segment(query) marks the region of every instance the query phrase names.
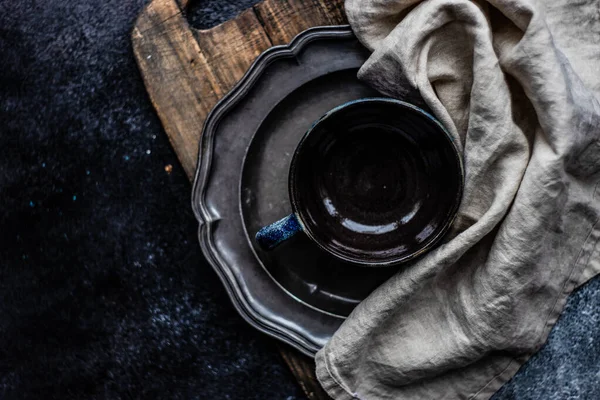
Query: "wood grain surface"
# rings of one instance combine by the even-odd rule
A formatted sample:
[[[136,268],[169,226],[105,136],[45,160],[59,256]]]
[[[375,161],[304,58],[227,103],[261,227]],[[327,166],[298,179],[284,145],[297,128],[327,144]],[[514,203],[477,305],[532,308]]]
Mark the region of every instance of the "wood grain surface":
[[[273,45],[288,44],[299,32],[314,26],[346,24],[342,0],[265,0],[240,14],[235,18],[208,30],[198,30],[189,25],[185,16],[185,8],[190,0],[152,0],[137,19],[132,34],[134,53],[148,93],[166,132],[188,177],[192,179],[196,169],[199,139],[205,119],[216,102],[233,87],[260,53]],[[329,398],[320,387],[314,375],[314,361],[285,345],[277,344],[280,353],[310,400]]]

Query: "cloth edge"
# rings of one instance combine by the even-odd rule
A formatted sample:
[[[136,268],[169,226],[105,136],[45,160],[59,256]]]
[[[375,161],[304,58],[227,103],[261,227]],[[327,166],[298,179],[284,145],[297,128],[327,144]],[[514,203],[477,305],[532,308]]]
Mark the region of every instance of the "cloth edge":
[[[328,368],[328,364],[324,349],[321,349],[315,356],[316,371],[316,376],[320,385],[331,398],[338,400],[351,400],[356,398],[356,397],[347,392],[330,372]]]

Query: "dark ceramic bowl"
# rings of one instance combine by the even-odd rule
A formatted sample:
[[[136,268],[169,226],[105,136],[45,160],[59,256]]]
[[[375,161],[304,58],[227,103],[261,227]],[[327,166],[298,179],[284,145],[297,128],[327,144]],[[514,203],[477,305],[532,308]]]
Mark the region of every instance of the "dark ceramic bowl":
[[[293,214],[260,230],[256,237],[260,247],[269,250],[301,230],[321,248],[343,261],[366,266],[385,266],[398,264],[417,257],[432,248],[446,233],[454,218],[461,200],[464,174],[461,157],[450,135],[434,117],[411,104],[389,98],[367,98],[350,102],[334,108],[314,123],[300,142],[293,157],[289,173],[289,191]]]

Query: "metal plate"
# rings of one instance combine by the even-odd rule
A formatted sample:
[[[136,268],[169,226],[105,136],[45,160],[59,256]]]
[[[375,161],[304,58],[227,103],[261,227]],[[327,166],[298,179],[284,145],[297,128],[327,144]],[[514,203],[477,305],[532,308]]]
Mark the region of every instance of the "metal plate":
[[[289,45],[271,48],[260,56],[235,88],[218,103],[207,118],[201,138],[198,168],[194,184],[192,205],[199,224],[199,238],[203,252],[222,280],[234,304],[242,316],[254,327],[292,345],[308,355],[314,355],[327,341],[354,307],[376,287],[396,271],[398,267],[377,269],[357,267],[341,263],[319,249],[302,234],[270,253],[261,252],[251,239],[259,228],[284,216],[291,211],[287,188],[288,167],[296,145],[312,123],[328,110],[347,101],[380,94],[356,79],[356,72],[368,56],[368,51],[362,47],[347,26],[312,28],[298,35]]]

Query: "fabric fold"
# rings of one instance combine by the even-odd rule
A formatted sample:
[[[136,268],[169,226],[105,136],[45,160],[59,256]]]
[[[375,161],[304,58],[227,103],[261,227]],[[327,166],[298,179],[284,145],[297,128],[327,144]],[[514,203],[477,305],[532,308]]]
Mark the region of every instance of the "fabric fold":
[[[346,14],[357,36],[373,53],[360,70],[358,76],[383,93],[400,99],[422,99],[452,135],[462,150],[466,174],[464,194],[458,216],[445,243],[416,262],[406,266],[359,305],[317,356],[317,378],[334,399],[424,399],[489,398],[544,342],[564,306],[565,298],[576,286],[599,273],[600,199],[600,77],[588,64],[593,61],[600,65],[600,35],[582,39],[581,27],[565,27],[562,23],[581,19],[591,1],[570,5],[567,0],[556,0],[543,4],[530,0],[469,1],[465,0],[346,0]],[[600,32],[600,20],[588,20],[592,32]]]

